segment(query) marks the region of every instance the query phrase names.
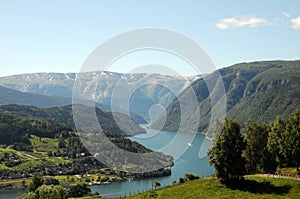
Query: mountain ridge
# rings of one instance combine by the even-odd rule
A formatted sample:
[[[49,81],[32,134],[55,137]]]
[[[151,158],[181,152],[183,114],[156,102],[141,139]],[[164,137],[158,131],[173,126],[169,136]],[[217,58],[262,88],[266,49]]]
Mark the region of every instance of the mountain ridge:
[[[49,108],[56,107],[65,106],[73,104],[73,99],[71,98],[58,97],[54,96],[49,96],[22,92],[7,88],[0,86],[0,105],[5,105],[14,104],[19,105],[32,106],[40,108]],[[131,112],[129,116],[138,124],[143,124],[147,122],[143,119],[143,117],[138,114]],[[103,111],[106,112],[111,112],[112,110],[110,108],[99,103],[95,103],[95,106],[99,108]],[[121,109],[116,111],[122,113]],[[87,101],[85,101],[89,104],[91,104],[91,102]],[[81,103],[85,103],[84,101]]]
[[[45,108],[57,106],[61,106],[65,105],[72,104],[72,100],[71,98],[67,98],[51,96],[46,96],[37,94],[21,92],[1,86],[0,87],[0,94],[1,96],[0,101],[0,105],[14,104],[18,104],[35,106],[43,108]]]
[[[237,120],[241,123],[255,121],[265,123],[273,120],[276,115],[287,116],[293,113],[295,109],[300,108],[300,81],[298,80],[300,75],[300,60],[293,61],[267,61],[244,63],[237,64],[224,68],[220,69],[209,75],[192,83],[192,88],[196,94],[200,109],[200,117],[201,119],[199,123],[198,132],[207,132],[210,120],[211,108],[211,101],[208,89],[205,80],[208,81],[217,73],[221,75],[226,93],[227,102],[226,103],[227,113],[226,117],[232,118]],[[169,106],[166,111],[167,119],[163,128],[164,130],[175,131],[178,129],[180,121],[180,107],[178,99],[175,99]],[[158,118],[155,122],[151,124],[150,128],[159,128],[163,118]],[[178,98],[184,101],[190,100],[184,96],[185,90]],[[190,110],[191,115],[195,114],[195,110]]]
[[[83,88],[79,93],[81,98],[88,100],[95,101],[107,107],[111,107],[111,103],[114,99],[114,92],[118,86],[122,87],[122,91],[126,90],[135,93],[131,93],[136,97],[130,99],[129,111],[140,115],[149,122],[150,118],[148,112],[151,107],[156,104],[161,104],[165,109],[174,98],[189,84],[197,78],[197,76],[185,77],[176,77],[165,75],[141,73],[128,74],[103,71],[98,71],[92,72],[79,73],[80,79],[77,73],[39,73],[15,75],[4,77],[0,77],[0,85],[15,90],[25,92],[50,96],[66,97],[69,98],[73,97],[73,88],[76,81]],[[124,102],[115,101],[118,103],[114,103],[114,109],[122,111],[126,114],[128,112],[121,107],[124,107]],[[146,102],[141,106],[140,101]]]

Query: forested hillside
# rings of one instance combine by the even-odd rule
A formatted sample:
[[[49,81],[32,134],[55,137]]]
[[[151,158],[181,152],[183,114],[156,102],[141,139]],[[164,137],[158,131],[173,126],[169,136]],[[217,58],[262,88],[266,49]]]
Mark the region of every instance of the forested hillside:
[[[69,105],[60,107],[48,108],[43,109],[31,106],[13,105],[5,105],[0,107],[0,112],[10,115],[17,116],[34,117],[41,118],[55,122],[75,129],[75,126],[73,118],[72,105]],[[100,109],[96,108],[96,112],[98,117],[98,120],[103,130],[114,131],[112,132],[118,133],[123,135],[127,134],[119,128],[114,119],[116,118],[120,122],[126,123],[127,127],[126,131],[133,133],[130,135],[136,134],[145,133],[145,130],[140,127],[127,116],[123,114],[119,113],[115,113],[115,117],[113,117],[112,113],[106,112],[101,111]],[[75,105],[82,108],[83,114],[85,110],[85,106],[81,105]]]
[[[242,63],[218,70],[222,78],[226,93],[227,105],[227,118],[235,118],[241,123],[249,121],[254,121],[262,123],[272,121],[278,115],[285,118],[293,113],[296,109],[300,107],[300,61],[265,61],[261,62]],[[193,83],[192,87],[197,97],[200,109],[200,119],[198,132],[202,132],[206,131],[210,120],[211,108],[211,98],[205,82],[212,79],[216,73],[216,72],[204,78],[198,80]],[[176,131],[179,127],[181,110],[178,99],[175,99],[167,109],[167,119],[164,128],[166,130]],[[191,100],[184,94],[188,92],[186,89],[179,97],[183,102]],[[151,125],[152,128],[159,128],[162,118],[160,118]],[[189,114],[193,115],[195,111],[188,107],[188,102],[185,108],[189,110]]]
[[[83,144],[79,136],[80,132],[78,132],[70,125],[66,126],[72,119],[68,110],[71,106],[58,108],[49,110],[23,106],[10,105],[0,107],[0,175],[2,179],[11,179],[29,177],[34,173],[41,175],[49,175],[53,176],[60,175],[70,175],[90,173],[100,173],[102,169],[108,167],[102,162],[108,162],[101,157],[96,159],[96,155],[89,152]],[[114,132],[108,128],[119,130],[113,127],[116,124],[110,123],[104,132],[108,139],[119,148],[134,153],[148,153],[153,151],[146,148],[140,144],[123,137],[122,132]],[[140,167],[144,164],[149,164],[154,167],[156,164],[165,165],[162,168],[173,165],[173,158],[157,152],[154,152],[151,157],[155,157],[153,161],[159,160],[157,163],[153,162],[145,157],[136,161],[137,164],[123,165],[121,170],[130,170],[130,168]],[[105,148],[106,144],[104,140],[98,140],[98,145],[103,146],[99,152],[99,157],[102,153],[106,154],[105,158],[115,161],[116,163],[121,162],[124,156],[119,156],[109,148]],[[170,175],[170,170],[154,171],[151,175]],[[107,176],[117,176],[116,180],[126,176],[120,172],[114,172]],[[137,175],[127,172],[127,175],[135,178],[146,177],[142,175]],[[57,121],[51,120],[56,117]],[[99,116],[106,117],[104,114]],[[58,121],[63,118],[66,120]]]

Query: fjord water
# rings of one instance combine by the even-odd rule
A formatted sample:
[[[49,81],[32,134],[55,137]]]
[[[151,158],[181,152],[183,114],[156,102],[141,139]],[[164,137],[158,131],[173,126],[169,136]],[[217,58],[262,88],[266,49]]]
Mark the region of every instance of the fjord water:
[[[206,157],[200,159],[198,156],[200,148],[205,138],[204,134],[197,134],[195,135],[187,133],[181,133],[180,136],[187,138],[194,137],[193,143],[183,143],[184,145],[188,144],[189,146],[187,150],[180,158],[175,161],[175,165],[171,168],[172,170],[172,175],[170,176],[151,179],[151,178],[133,181],[115,182],[111,184],[107,185],[97,185],[91,187],[93,192],[98,192],[102,194],[108,194],[103,196],[106,197],[117,197],[122,196],[127,195],[143,191],[146,189],[151,189],[153,181],[156,180],[160,182],[162,186],[171,185],[174,180],[178,181],[179,178],[184,176],[186,173],[190,173],[198,175],[201,177],[206,177],[212,175],[214,171],[212,166],[210,166],[208,162],[208,158]],[[176,136],[176,132],[162,131],[158,133],[154,133],[154,130],[146,128],[147,134],[142,136],[130,137],[131,140],[136,141],[148,148],[155,150],[159,149],[165,146]],[[107,193],[114,193],[119,192],[115,194],[109,194]]]
[[[144,191],[147,189],[151,189],[152,187],[153,180],[156,180],[160,182],[162,186],[171,185],[174,180],[178,181],[179,178],[183,176],[187,173],[192,173],[204,177],[210,176],[213,172],[213,168],[209,165],[207,157],[200,159],[198,155],[200,148],[205,138],[204,134],[196,134],[196,135],[185,133],[180,134],[184,140],[184,138],[194,137],[193,143],[181,143],[189,146],[187,150],[180,158],[175,161],[175,165],[171,168],[172,170],[172,175],[170,176],[151,179],[152,178],[131,181],[115,182],[108,185],[97,185],[91,186],[92,192],[98,192],[105,197],[117,197],[131,194]],[[146,135],[134,137],[130,137],[131,140],[136,141],[140,143],[150,149],[155,150],[159,149],[165,146],[176,136],[176,132],[162,131],[158,133],[154,133],[154,130],[148,129],[146,127],[147,133]],[[19,192],[23,193],[27,190],[22,190],[0,190],[0,199],[5,199],[16,198]]]
[[[0,189],[0,199],[16,199],[20,193],[21,194],[26,193],[27,189],[25,188],[23,189]]]

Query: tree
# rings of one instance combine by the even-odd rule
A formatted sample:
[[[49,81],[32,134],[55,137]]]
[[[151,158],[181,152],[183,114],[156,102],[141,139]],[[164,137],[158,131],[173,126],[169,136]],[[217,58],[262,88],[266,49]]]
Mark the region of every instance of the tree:
[[[245,129],[244,128],[245,135],[246,147],[244,151],[243,152],[243,156],[245,157],[246,161],[246,167],[247,173],[255,173],[260,172],[264,173],[275,172],[276,168],[276,164],[275,157],[269,152],[267,147],[269,127],[266,125],[260,125],[256,123],[247,123]]]
[[[197,175],[188,173],[186,175],[185,173],[185,177],[188,181],[197,180],[195,179],[199,179],[201,178]]]
[[[300,161],[300,110],[298,110],[294,115],[287,120],[285,130],[282,135],[282,142],[281,153],[285,158],[285,159],[289,165],[294,166],[298,169],[296,170],[299,171]]]
[[[37,199],[37,197],[35,193],[33,192],[28,192],[30,193],[23,194],[18,196],[17,199]]]
[[[40,176],[34,175],[32,179],[32,183],[31,181],[28,186],[28,191],[30,192],[34,192],[41,186],[42,186],[44,181],[42,177]]]
[[[66,146],[65,145],[64,138],[63,137],[59,137],[58,140],[58,147],[61,148],[65,148]]]
[[[242,156],[242,152],[245,148],[245,143],[242,136],[240,132],[240,128],[239,124],[231,120],[226,119],[219,138],[218,140],[208,152],[209,160],[210,164],[214,166],[217,177],[225,181],[229,179],[240,179],[246,173],[245,166],[245,160]]]
[[[185,179],[182,177],[180,177],[179,180],[178,180],[180,184],[185,183]]]
[[[214,143],[215,145],[218,140],[224,125],[223,121],[222,123],[218,118],[214,123],[214,125],[213,125],[210,133],[213,146],[214,145]]]
[[[278,166],[283,166],[286,161],[285,162],[285,158],[282,154],[283,147],[283,142],[282,135],[285,130],[286,122],[279,117],[276,117],[276,118],[273,123],[270,124],[270,129],[269,129],[267,146],[268,150],[273,157],[275,157]]]
[[[161,186],[160,182],[155,180],[153,183],[154,187],[155,188],[156,188]]]
[[[67,193],[65,189],[60,185],[57,185],[53,187],[53,195],[60,199],[66,199],[67,197]]]
[[[87,184],[78,184],[76,185],[71,187],[68,193],[68,197],[81,197],[88,196],[92,195],[91,189],[87,186]]]
[[[51,185],[50,186],[46,185],[41,185],[43,186],[38,187],[36,191],[27,193],[17,197],[19,198],[17,199],[66,199],[67,197],[65,189],[61,186],[59,185],[55,186]]]
[[[65,199],[66,197],[66,193],[63,187],[59,185],[55,186],[51,185],[50,186],[46,185],[42,185],[35,192],[38,198],[47,199]]]
[[[58,182],[60,181],[54,178],[47,178],[46,180],[45,178],[44,184],[47,185],[59,185],[60,183]]]

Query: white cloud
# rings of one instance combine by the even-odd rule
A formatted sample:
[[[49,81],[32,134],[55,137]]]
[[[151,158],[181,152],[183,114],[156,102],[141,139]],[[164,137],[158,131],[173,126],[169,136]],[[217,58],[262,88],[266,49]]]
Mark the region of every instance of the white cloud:
[[[236,27],[242,27],[246,26],[255,27],[259,25],[268,25],[268,21],[266,19],[262,18],[258,18],[254,16],[238,16],[240,17],[225,18],[221,20],[216,24],[216,28],[224,30],[225,29]]]
[[[220,23],[220,22],[216,24],[216,26],[218,29],[222,29],[222,30],[230,28],[229,27],[229,25],[225,23]]]
[[[295,18],[291,20],[292,26],[293,29],[300,30],[300,17],[296,17],[298,18]]]
[[[283,12],[282,14],[286,17],[289,18],[290,16],[291,15],[287,12]]]

